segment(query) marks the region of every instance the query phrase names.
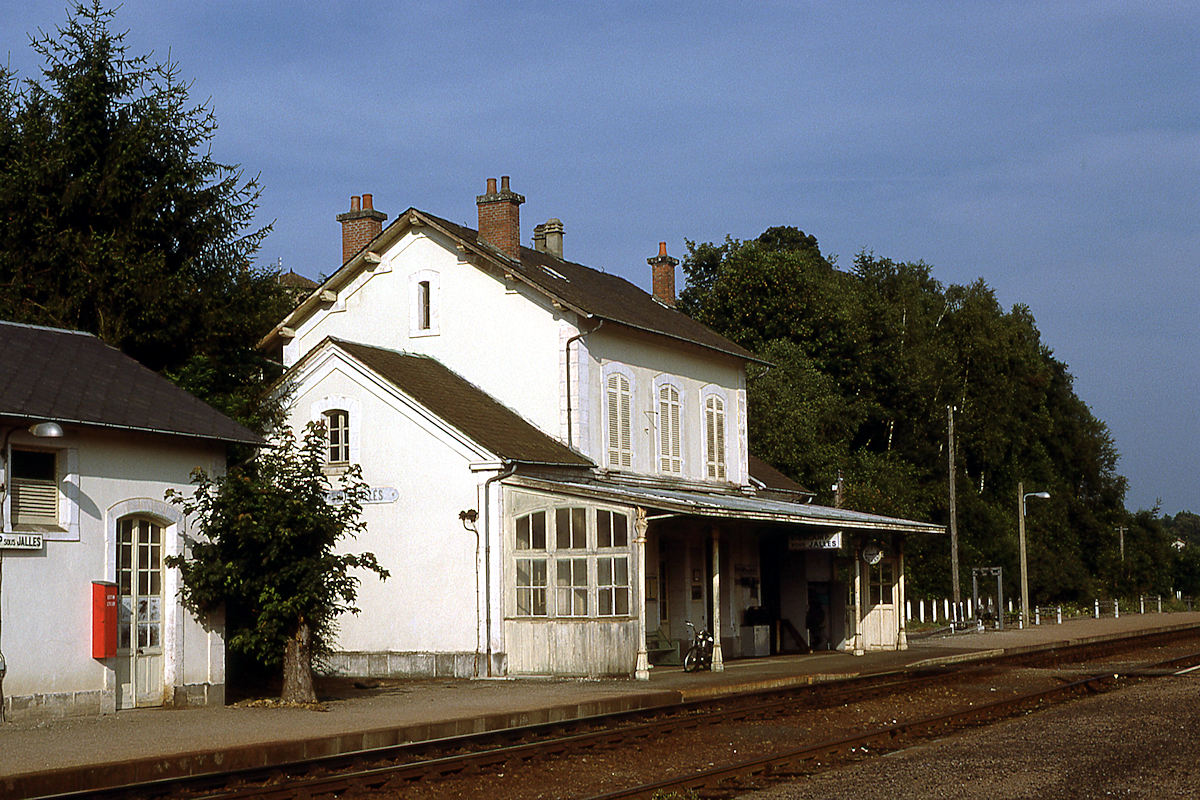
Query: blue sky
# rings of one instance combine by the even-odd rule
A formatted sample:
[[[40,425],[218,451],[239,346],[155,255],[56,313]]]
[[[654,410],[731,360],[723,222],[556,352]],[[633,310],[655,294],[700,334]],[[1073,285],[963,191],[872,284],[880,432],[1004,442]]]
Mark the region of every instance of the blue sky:
[[[557,216],[565,223],[565,256],[649,285],[648,258],[662,239],[680,257],[686,239],[752,238],[771,225],[799,226],[848,267],[860,249],[898,260],[925,260],[944,284],[986,279],[1004,305],[1028,304],[1048,344],[1076,377],[1076,391],[1111,428],[1130,487],[1128,506],[1200,511],[1197,336],[1200,287],[1200,4],[1183,2],[571,3],[342,3],[126,0],[117,17],[132,52],[176,59],[196,101],[210,98],[220,125],[213,152],[262,179],[261,221],[275,224],[261,257],[312,276],[332,270],[341,254],[336,214],[349,208],[349,196],[369,192],[390,218],[411,205],[475,227],[474,199],[490,176],[512,175],[512,188],[527,197],[521,213],[526,242],[535,223]],[[25,34],[52,29],[66,19],[63,0],[0,0],[0,57],[25,76],[39,67]]]

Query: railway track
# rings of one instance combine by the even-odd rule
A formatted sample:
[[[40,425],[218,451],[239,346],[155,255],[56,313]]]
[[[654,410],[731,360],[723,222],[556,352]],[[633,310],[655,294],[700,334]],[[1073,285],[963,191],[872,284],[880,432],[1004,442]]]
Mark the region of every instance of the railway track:
[[[1139,663],[1129,661],[1130,653],[1169,645],[1179,649],[1178,634],[1160,634],[1008,655],[985,662],[870,676],[794,689],[729,697],[657,710],[644,710],[389,747],[257,769],[143,783],[57,796],[61,798],[269,798],[365,796],[435,796],[437,786],[450,782],[488,781],[488,776],[527,772],[532,783],[540,766],[586,753],[654,751],[678,752],[678,743],[705,732],[755,721],[786,719],[819,709],[839,709],[942,690],[949,686],[981,686],[1008,670],[1062,669],[1069,665],[1084,676],[1068,680],[1059,675],[1046,679],[1052,684],[991,702],[874,726],[852,736],[820,739],[773,752],[702,765],[661,780],[628,782],[627,788],[593,795],[593,799],[651,797],[660,792],[691,790],[703,797],[724,797],[743,789],[743,783],[805,774],[830,761],[903,746],[907,742],[1012,715],[1084,694],[1106,690],[1136,676],[1164,674],[1200,662],[1196,631],[1187,632],[1193,647],[1168,659]],[[1113,658],[1126,655],[1114,677]]]

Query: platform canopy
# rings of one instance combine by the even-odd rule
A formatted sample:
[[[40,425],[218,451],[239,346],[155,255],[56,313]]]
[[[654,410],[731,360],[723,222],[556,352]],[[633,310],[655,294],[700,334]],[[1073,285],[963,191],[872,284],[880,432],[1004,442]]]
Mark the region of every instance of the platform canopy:
[[[522,476],[512,483],[529,488],[693,516],[766,522],[825,528],[833,527],[848,530],[906,533],[945,534],[945,526],[839,508],[793,502],[783,499],[737,493],[716,493],[665,487],[657,485],[634,485],[598,480],[575,480]]]

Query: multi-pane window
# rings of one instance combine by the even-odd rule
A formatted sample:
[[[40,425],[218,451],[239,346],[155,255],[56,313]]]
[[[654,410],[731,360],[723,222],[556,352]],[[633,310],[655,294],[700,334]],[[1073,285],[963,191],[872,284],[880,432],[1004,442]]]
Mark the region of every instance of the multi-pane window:
[[[726,476],[725,415],[724,401],[718,395],[710,395],[706,398],[705,406],[706,464],[707,478],[715,480],[723,480]]]
[[[607,509],[592,509],[581,505],[529,512],[517,518],[514,525],[515,596],[515,616],[520,617],[628,616],[631,602],[629,575],[629,519],[627,514]]]
[[[118,528],[117,578],[119,599],[118,626],[118,647],[123,649],[160,647],[162,630],[162,564],[163,528],[150,520],[137,518],[126,518],[119,521]]]
[[[13,448],[11,455],[11,505],[13,522],[17,524],[57,525],[59,521],[59,496],[56,453],[51,451],[22,450]]]
[[[588,612],[588,558],[568,558],[556,560],[557,574],[557,604],[556,611],[559,616],[586,616]]]
[[[597,557],[597,592],[598,612],[600,616],[628,615],[629,611],[629,588],[628,559],[625,555],[617,557]]]
[[[678,390],[673,385],[665,384],[658,389],[658,415],[660,468],[662,472],[678,474],[682,472],[681,440],[681,404]]]
[[[597,546],[601,548],[622,547],[628,546],[628,530],[627,515],[616,512],[602,509],[597,511]]]
[[[328,462],[332,464],[344,464],[350,462],[350,430],[349,415],[347,411],[338,409],[325,412],[328,441]]]
[[[623,374],[613,373],[607,379],[608,453],[609,466],[615,468],[631,468],[633,463],[631,429],[632,429],[631,415],[632,397],[629,380]]]
[[[516,550],[521,553],[516,560],[516,612],[518,616],[546,616],[548,612],[547,602],[548,570],[546,523],[546,512],[539,511],[519,517],[516,522]]]
[[[557,550],[582,549],[587,548],[587,509],[580,507],[556,509],[556,546]]]
[[[869,591],[870,605],[893,605],[893,587],[894,583],[893,564],[890,560],[883,560],[877,564],[869,567]]]

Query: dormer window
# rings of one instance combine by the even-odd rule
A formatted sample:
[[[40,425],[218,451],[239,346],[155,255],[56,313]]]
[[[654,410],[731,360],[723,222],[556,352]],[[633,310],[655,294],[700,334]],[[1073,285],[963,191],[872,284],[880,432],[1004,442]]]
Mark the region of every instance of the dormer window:
[[[332,465],[339,465],[348,464],[350,460],[350,427],[349,412],[339,409],[334,409],[325,413],[328,447],[328,463]]]

